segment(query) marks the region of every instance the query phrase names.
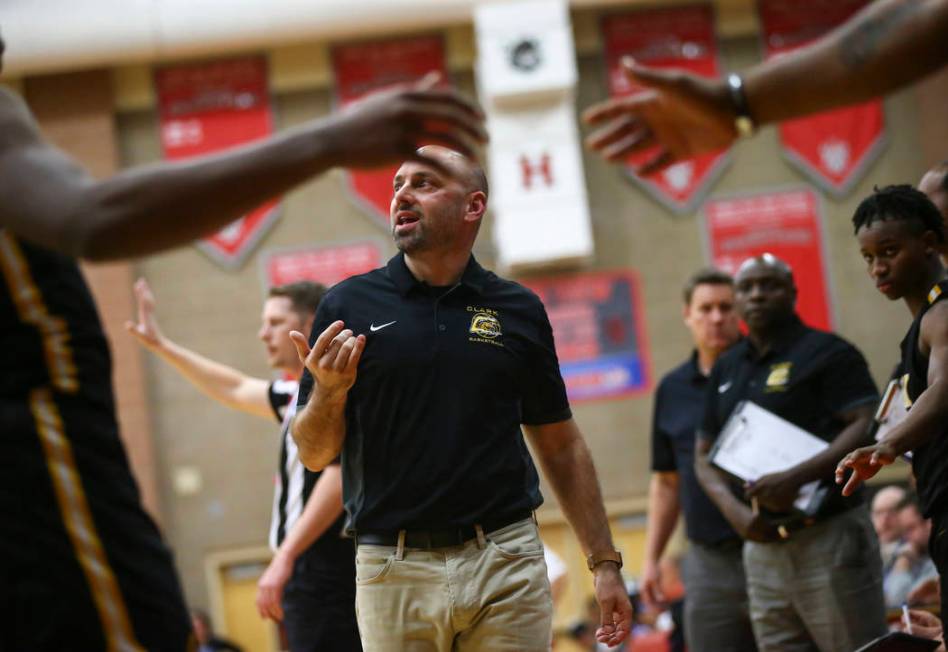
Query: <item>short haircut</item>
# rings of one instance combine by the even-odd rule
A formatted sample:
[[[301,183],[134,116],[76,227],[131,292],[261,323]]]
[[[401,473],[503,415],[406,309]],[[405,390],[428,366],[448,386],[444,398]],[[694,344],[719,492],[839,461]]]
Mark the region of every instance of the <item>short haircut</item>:
[[[870,226],[876,221],[898,220],[910,225],[914,233],[919,235],[929,230],[934,232],[939,242],[945,242],[945,231],[942,217],[937,208],[924,193],[907,184],[885,186],[881,188],[875,187],[873,193],[860,203],[853,216],[854,233],[858,233],[861,228]]]
[[[734,280],[732,276],[722,270],[711,267],[700,269],[687,280],[682,289],[682,295],[686,305],[690,305],[693,294],[696,288],[700,285],[724,285],[734,288]]]
[[[271,287],[268,292],[268,298],[277,297],[285,297],[290,299],[294,311],[298,313],[304,319],[313,315],[327,290],[326,286],[319,283],[305,280]]]
[[[416,149],[417,153],[428,156],[435,155],[441,155],[449,159],[458,171],[463,173],[465,182],[470,190],[483,192],[485,196],[489,196],[489,185],[487,175],[479,162],[457,151],[438,145],[427,145]]]

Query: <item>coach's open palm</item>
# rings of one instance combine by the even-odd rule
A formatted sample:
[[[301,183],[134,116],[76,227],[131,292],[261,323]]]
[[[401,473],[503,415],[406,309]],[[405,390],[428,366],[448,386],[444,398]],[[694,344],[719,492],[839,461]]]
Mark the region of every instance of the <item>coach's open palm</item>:
[[[364,335],[354,335],[353,331],[345,328],[344,322],[336,321],[324,330],[317,339],[311,349],[304,335],[298,331],[292,331],[290,335],[305,366],[309,370],[320,393],[326,395],[334,395],[347,392],[355,382],[359,360],[364,349],[366,339]]]

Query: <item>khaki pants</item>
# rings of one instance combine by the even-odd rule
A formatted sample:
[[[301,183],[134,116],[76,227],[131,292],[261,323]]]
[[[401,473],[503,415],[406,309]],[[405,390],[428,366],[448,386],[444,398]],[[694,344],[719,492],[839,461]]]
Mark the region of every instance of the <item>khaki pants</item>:
[[[542,546],[534,520],[525,519],[458,546],[430,550],[359,544],[356,557],[356,610],[364,652],[548,652],[551,644],[552,605]]]

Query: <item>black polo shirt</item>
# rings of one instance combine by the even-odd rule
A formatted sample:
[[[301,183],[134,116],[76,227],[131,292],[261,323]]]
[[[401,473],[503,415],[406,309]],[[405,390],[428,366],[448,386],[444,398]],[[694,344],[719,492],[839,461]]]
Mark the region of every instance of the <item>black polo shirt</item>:
[[[863,355],[851,344],[834,334],[809,328],[795,317],[781,330],[776,342],[766,354],[760,356],[749,338],[744,339],[725,353],[712,369],[706,394],[700,435],[713,442],[738,402],[749,400],[816,436],[831,442],[846,426],[838,415],[852,408],[878,401],[878,393]],[[822,509],[823,513],[832,513],[860,503],[864,500],[861,491],[845,499],[836,488],[831,473],[823,481],[832,487]]]
[[[400,253],[383,268],[343,281],[328,292],[317,310],[310,343],[335,320],[343,320],[348,328],[368,338],[346,406],[346,435],[342,456],[344,498],[349,518],[348,529],[365,532],[464,526],[533,510],[542,503],[536,470],[522,436],[519,424],[540,425],[569,420],[571,414],[554,347],[552,332],[544,307],[534,292],[483,269],[472,256],[457,286],[435,289],[414,279]],[[299,405],[306,405],[314,382],[307,371],[301,381]]]
[[[708,377],[701,373],[695,352],[688,360],[665,375],[658,386],[654,407],[652,435],[652,470],[658,472],[677,472],[679,479],[679,497],[684,516],[686,531],[689,540],[713,547],[740,538],[702,489],[696,478],[693,466],[696,430],[701,420]]]

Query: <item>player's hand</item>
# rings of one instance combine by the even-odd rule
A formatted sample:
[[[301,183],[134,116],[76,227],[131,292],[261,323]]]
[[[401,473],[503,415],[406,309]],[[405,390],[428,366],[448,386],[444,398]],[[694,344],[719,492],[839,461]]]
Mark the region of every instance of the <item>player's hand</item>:
[[[650,561],[646,561],[641,575],[640,586],[640,593],[643,601],[648,608],[653,611],[658,612],[664,608],[666,601],[662,588],[662,575],[660,565]]]
[[[155,299],[152,291],[145,278],[139,278],[134,285],[134,292],[136,300],[138,322],[126,321],[125,326],[126,330],[148,349],[153,350],[159,349],[163,344],[164,338],[159,328],[155,315]]]
[[[483,125],[484,116],[474,104],[451,89],[434,89],[441,77],[437,73],[431,73],[414,84],[404,84],[366,96],[330,117],[326,133],[322,135],[334,157],[343,167],[370,168],[411,160],[421,161],[443,172],[451,173],[439,161],[417,154],[416,150],[423,145],[432,144],[440,145],[459,152],[472,159],[477,159],[476,146],[487,141],[487,134]]]
[[[799,483],[788,474],[783,471],[762,476],[755,482],[745,484],[745,495],[747,499],[756,499],[759,505],[774,512],[787,512],[791,510],[799,492]]]
[[[747,508],[743,521],[734,525],[734,528],[742,539],[762,543],[768,543],[780,540],[780,535],[776,526],[760,514],[756,514]]]
[[[616,564],[609,562],[603,562],[594,568],[594,579],[595,595],[601,611],[601,625],[596,632],[596,640],[612,648],[622,642],[628,635],[631,629],[632,619],[632,610],[624,582]]]
[[[847,469],[853,470],[842,490],[843,496],[850,496],[856,489],[860,483],[873,477],[884,466],[890,465],[895,461],[897,454],[891,446],[883,442],[879,442],[875,445],[859,448],[846,455],[838,464],[835,473],[835,480],[837,484],[842,484],[845,479],[845,474]]]
[[[355,384],[358,363],[365,346],[366,339],[364,335],[354,335],[352,330],[346,329],[343,321],[336,321],[324,330],[318,337],[312,348],[309,347],[306,337],[298,331],[291,331],[290,335],[305,366],[312,375],[319,391],[327,395],[337,395],[344,394]]]
[[[279,621],[283,619],[282,599],[284,588],[292,575],[293,567],[293,561],[278,553],[272,560],[258,582],[258,587],[256,599],[256,606],[261,617]]]
[[[629,96],[606,100],[587,109],[583,115],[584,122],[599,128],[586,138],[586,145],[611,163],[622,162],[631,154],[656,146],[656,153],[637,169],[638,174],[650,175],[674,163],[705,152],[720,150],[730,146],[737,137],[734,121],[736,116],[725,83],[678,70],[661,70],[640,65],[629,56],[622,60],[623,71],[630,80],[645,88]]]

